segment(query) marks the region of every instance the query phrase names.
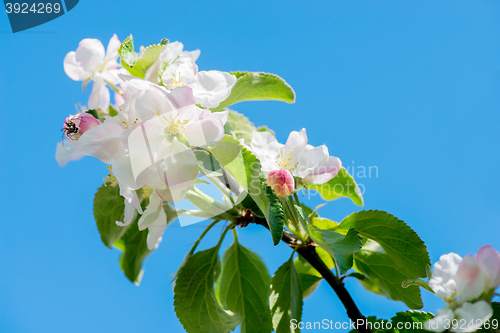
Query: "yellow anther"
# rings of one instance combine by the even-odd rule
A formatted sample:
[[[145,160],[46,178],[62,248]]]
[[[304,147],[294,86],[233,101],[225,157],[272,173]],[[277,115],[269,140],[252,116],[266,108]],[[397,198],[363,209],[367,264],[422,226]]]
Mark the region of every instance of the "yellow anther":
[[[105,184],[105,186],[109,186],[114,187],[119,183],[113,173],[112,168],[111,166],[107,166],[107,168],[109,171],[109,172],[108,176],[104,177],[103,180]]]

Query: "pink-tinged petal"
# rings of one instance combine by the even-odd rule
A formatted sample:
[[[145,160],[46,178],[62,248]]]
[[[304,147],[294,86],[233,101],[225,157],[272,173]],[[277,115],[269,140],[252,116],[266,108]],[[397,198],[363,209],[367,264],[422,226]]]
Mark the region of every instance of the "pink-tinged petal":
[[[322,145],[302,152],[303,153],[296,157],[298,159],[298,163],[295,170],[293,170],[293,174],[298,177],[303,178],[312,174],[317,170],[317,168],[327,163],[329,159],[328,150],[326,146]],[[291,163],[295,162],[294,158]],[[292,152],[290,155],[293,155],[293,150]]]
[[[91,129],[82,135],[76,143],[78,150],[82,152],[85,155],[93,156],[98,158],[103,162],[111,165],[118,155],[123,154],[125,150],[121,142],[121,137],[123,130],[119,125],[111,123],[104,123]]]
[[[189,85],[193,88],[193,92],[197,103],[204,107],[211,108],[216,107],[229,96],[230,92],[236,81],[236,77],[226,72],[214,71],[201,71],[196,76],[196,81]]]
[[[305,149],[307,144],[308,140],[305,127],[300,132],[294,131],[291,132],[285,144],[283,152],[283,156],[289,156],[292,160],[296,161]]]
[[[116,224],[120,226],[126,226],[131,224],[135,215],[135,210],[139,211],[140,215],[143,213],[141,205],[138,197],[136,191],[129,187],[123,184],[119,184],[120,188],[120,194],[124,199],[125,208],[124,221],[116,221]]]
[[[110,93],[108,88],[104,81],[103,77],[100,75],[95,75],[93,86],[91,94],[89,98],[88,105],[89,109],[101,109],[106,110],[109,108],[110,100]]]
[[[167,96],[168,98],[175,107],[176,108],[181,108],[191,106],[196,104],[192,89],[190,87],[184,86],[183,87],[179,87],[172,90]]]
[[[486,279],[486,289],[495,289],[499,286],[500,282],[500,254],[490,246],[486,244],[486,246],[481,247],[475,257],[479,264],[484,275]]]
[[[474,257],[470,255],[466,255],[463,259],[458,268],[456,276],[457,296],[461,299],[468,301],[473,300],[479,297],[485,290],[485,278],[478,263]]]
[[[198,120],[189,122],[186,126],[183,132],[187,139],[190,144],[201,147],[213,144],[221,140],[224,135],[224,126],[211,112],[207,110],[203,110]]]
[[[438,310],[436,316],[432,319],[425,322],[424,325],[425,330],[435,332],[442,332],[449,328],[451,322],[454,318],[454,313],[452,309],[448,307]]]
[[[75,145],[71,140],[65,139],[57,144],[56,153],[55,157],[60,167],[64,167],[69,161],[75,161],[81,159],[84,155],[76,149]]]
[[[64,59],[64,70],[67,75],[73,80],[78,81],[84,81],[91,77],[92,73],[90,72],[86,72],[83,68],[76,60],[76,53],[73,51],[68,53]]]
[[[105,53],[104,47],[101,42],[97,39],[85,39],[80,42],[78,49],[77,47],[75,58],[77,63],[82,67],[84,71],[93,73],[97,68],[104,61]]]
[[[323,165],[318,166],[312,173],[304,178],[304,182],[311,184],[324,184],[337,175],[342,166],[342,164],[339,158],[333,156],[329,156],[328,161]]]
[[[173,190],[183,190],[189,188],[199,173],[196,157],[193,151],[177,140],[175,137],[169,147],[169,155],[163,158],[159,163],[160,177],[167,187]]]
[[[473,303],[466,302],[459,307],[459,308],[455,310],[456,318],[458,323],[457,328],[451,328],[451,332],[474,332],[477,330],[492,316],[493,312],[491,305],[485,301],[483,300]]]
[[[435,263],[431,279],[429,281],[429,285],[431,289],[435,292],[436,296],[444,299],[448,298],[456,292],[456,283],[455,279],[456,273],[461,262],[462,262],[462,258],[458,255],[454,253],[450,253],[441,256],[439,261]]]
[[[118,58],[119,56],[118,51],[121,45],[121,43],[116,34],[114,34],[110,40],[107,47],[105,59],[109,59]]]

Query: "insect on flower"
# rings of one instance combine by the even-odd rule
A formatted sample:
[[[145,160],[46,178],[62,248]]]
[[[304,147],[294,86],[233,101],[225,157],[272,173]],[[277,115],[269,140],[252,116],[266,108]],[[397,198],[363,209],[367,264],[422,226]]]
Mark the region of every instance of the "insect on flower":
[[[85,132],[96,126],[100,124],[99,120],[95,118],[92,114],[88,113],[79,113],[75,115],[71,115],[65,119],[62,130],[64,134],[69,140],[74,141],[78,140]]]

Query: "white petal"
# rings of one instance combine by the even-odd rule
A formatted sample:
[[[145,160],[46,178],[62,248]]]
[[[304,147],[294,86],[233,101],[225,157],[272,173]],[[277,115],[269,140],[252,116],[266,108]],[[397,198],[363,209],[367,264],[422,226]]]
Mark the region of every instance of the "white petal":
[[[327,146],[323,145],[304,151],[301,155],[297,156],[298,162],[296,169],[293,172],[294,176],[302,178],[312,174],[315,169],[319,166],[326,164],[329,158]]]
[[[196,157],[193,151],[177,140],[175,137],[169,147],[169,154],[160,161],[160,167],[161,173],[160,177],[167,186],[169,188],[173,190],[181,190],[189,188],[199,173]]]
[[[104,81],[103,77],[100,75],[95,75],[94,80],[93,86],[91,94],[89,98],[88,105],[89,109],[101,109],[106,110],[109,108],[110,100],[110,93],[108,88]]]
[[[146,90],[139,93],[136,100],[135,107],[142,121],[146,121],[161,114],[172,111],[174,108],[170,102],[160,91],[154,90]]]
[[[203,71],[199,72],[194,83],[190,85],[193,89],[193,92],[197,103],[203,106],[203,107],[212,108],[217,106],[229,96],[232,88],[236,81],[236,77],[226,72],[214,71]]]
[[[339,158],[333,156],[329,156],[327,161],[325,164],[321,165],[314,169],[312,173],[304,178],[304,182],[311,184],[324,184],[337,175],[342,166],[342,164]]]
[[[155,222],[151,224],[148,228],[148,232],[147,243],[148,249],[152,250],[156,248],[160,241],[167,226],[167,217],[164,209],[161,209],[158,217]]]
[[[456,329],[452,328],[451,331],[454,332],[474,332],[492,316],[493,312],[491,305],[485,301],[481,300],[473,304],[468,302],[466,302],[459,308],[454,311],[457,317],[458,324]]]
[[[438,332],[442,332],[449,328],[451,324],[451,322],[454,318],[454,313],[452,309],[447,307],[437,310],[437,314],[434,318],[429,320],[424,323],[424,328],[429,331]]]
[[[156,222],[160,215],[161,211],[164,211],[163,206],[163,200],[157,195],[154,190],[149,199],[149,203],[144,212],[140,218],[138,222],[138,226],[139,230],[144,230],[152,224]]]
[[[429,281],[429,286],[433,289],[437,296],[444,299],[450,297],[456,290],[456,284],[455,277],[462,258],[458,255],[454,253],[450,253],[441,256],[439,261],[435,263],[431,279]]]
[[[75,59],[86,72],[94,72],[99,65],[104,61],[105,53],[104,47],[101,42],[97,39],[85,39],[80,42],[79,46],[76,51]]]
[[[201,147],[213,144],[221,140],[224,135],[224,126],[218,118],[214,117],[212,113],[208,110],[203,110],[200,115],[198,119],[194,121],[190,121],[183,132],[187,139],[190,144]]]
[[[289,154],[290,158],[295,160],[304,150],[307,144],[308,140],[305,127],[300,132],[294,131],[291,132],[285,144],[284,152],[285,156]]]
[[[196,75],[198,72],[198,68],[195,62],[191,58],[187,57],[179,57],[170,65],[166,68],[162,74],[162,80],[163,84],[167,87],[167,89],[171,90],[179,86],[183,86],[184,85],[188,86],[194,83]]]
[[[121,43],[116,34],[114,34],[110,40],[107,47],[106,54],[105,58],[108,59],[118,58],[119,56],[118,51],[121,45]]]
[[[201,51],[198,48],[197,50],[189,51],[184,51],[180,54],[183,56],[186,56],[190,58],[194,61],[196,62],[198,60]]]
[[[186,86],[184,87],[179,87],[172,90],[167,96],[168,98],[171,102],[176,108],[181,108],[195,105],[196,103],[193,93],[191,88],[190,88]]]
[[[58,143],[57,145],[55,158],[59,165],[61,167],[65,166],[69,161],[75,161],[81,159],[84,155],[76,149],[76,145],[71,141],[67,139],[62,140],[64,141]]]
[[[73,51],[68,53],[64,59],[64,68],[65,72],[72,80],[79,81],[84,81],[88,79],[92,74],[91,72],[87,72],[82,68],[78,62],[77,64],[76,57],[75,59],[76,53]]]
[[[176,59],[179,55],[180,56],[183,50],[184,45],[180,42],[176,41],[175,42],[171,42],[167,45],[166,49],[168,52],[168,61],[172,61]]]
[[[103,162],[111,165],[118,155],[123,154],[125,151],[121,141],[121,137],[123,130],[119,125],[111,123],[103,123],[89,130],[82,135],[76,143],[75,143],[79,151],[86,155],[97,157]]]

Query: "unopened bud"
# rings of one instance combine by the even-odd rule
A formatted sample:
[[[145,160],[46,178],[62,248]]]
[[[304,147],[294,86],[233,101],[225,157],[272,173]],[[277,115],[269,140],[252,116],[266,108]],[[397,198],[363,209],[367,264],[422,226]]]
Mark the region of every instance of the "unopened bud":
[[[284,168],[280,170],[274,170],[268,173],[266,181],[267,183],[279,197],[286,196],[290,195],[294,190],[294,179],[290,172]]]
[[[79,113],[76,115],[71,115],[65,119],[63,127],[63,131],[66,137],[71,140],[74,141],[78,140],[85,132],[95,127],[101,123],[91,114],[89,113]]]

